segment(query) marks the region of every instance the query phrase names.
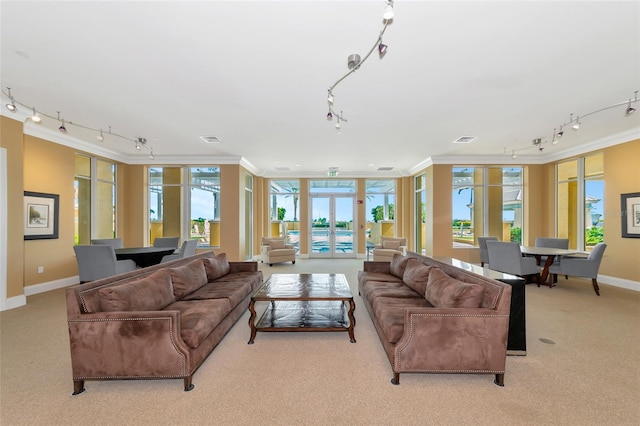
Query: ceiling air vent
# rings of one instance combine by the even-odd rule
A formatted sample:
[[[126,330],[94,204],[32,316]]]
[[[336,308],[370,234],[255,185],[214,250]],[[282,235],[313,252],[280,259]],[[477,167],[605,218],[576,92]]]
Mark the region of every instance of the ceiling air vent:
[[[467,136],[463,136],[452,142],[455,144],[464,144],[472,142],[477,137]]]
[[[218,137],[214,136],[200,136],[200,139],[209,144],[221,143],[221,141]]]
[[[381,172],[384,172],[393,170],[394,167],[379,167],[377,170]]]
[[[278,171],[283,172],[290,171],[290,168],[286,167],[275,167],[275,170]]]

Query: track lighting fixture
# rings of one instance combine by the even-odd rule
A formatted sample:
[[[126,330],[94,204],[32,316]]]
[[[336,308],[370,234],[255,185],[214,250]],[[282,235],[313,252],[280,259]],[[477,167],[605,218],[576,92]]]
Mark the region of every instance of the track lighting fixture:
[[[5,104],[6,108],[13,112],[17,111],[17,104],[27,110],[32,110],[32,114],[28,119],[35,123],[40,124],[42,121],[42,117],[46,117],[52,120],[56,120],[61,123],[57,130],[63,133],[67,133],[68,129],[68,126],[75,126],[87,130],[96,132],[97,141],[104,142],[104,133],[102,129],[96,128],[65,120],[60,116],[60,112],[57,110],[57,115],[47,114],[40,111],[36,111],[35,107],[32,107],[21,102],[15,99],[8,86],[6,92],[2,89],[2,95],[6,97],[11,101]],[[112,132],[111,126],[109,126],[107,133],[112,136],[119,139],[125,140],[129,142],[134,142],[137,150],[141,150],[143,147],[151,151],[151,155],[153,155],[151,147],[147,145],[147,139],[143,138],[134,138],[128,137]]]
[[[36,112],[35,107],[33,107],[32,110],[33,110],[33,114],[30,118],[34,123],[38,123],[38,125],[41,121],[41,117],[38,116]]]
[[[631,101],[630,99],[628,106],[626,110],[626,115],[629,115],[635,112],[637,110],[631,106]]]
[[[153,148],[151,148],[150,154],[149,158],[152,160],[154,160]]]
[[[6,108],[10,111],[12,112],[16,112],[17,110],[17,108],[15,104],[13,96],[12,97],[10,90],[12,90],[8,87],[7,86],[8,96],[10,103],[5,104]]]
[[[556,134],[556,138],[558,139],[562,138],[563,134],[564,136],[563,125],[562,126],[561,124],[560,129]]]
[[[345,79],[361,67],[362,65],[377,48],[380,58],[384,56],[388,48],[388,45],[382,43],[382,37],[387,27],[391,22],[394,15],[393,4],[393,0],[386,0],[386,6],[383,15],[383,27],[378,36],[375,43],[363,58],[358,54],[350,54],[347,59],[347,64],[349,71],[335,82],[328,90],[328,95],[327,99],[328,103],[329,111],[326,116],[328,120],[332,120],[335,115],[340,121],[348,121],[343,118],[342,113],[339,116],[333,108],[334,104],[334,98],[333,89]],[[339,129],[339,128],[336,124],[336,128]]]
[[[512,159],[516,159],[518,157],[516,153],[515,154],[515,150],[513,150],[512,153]]]

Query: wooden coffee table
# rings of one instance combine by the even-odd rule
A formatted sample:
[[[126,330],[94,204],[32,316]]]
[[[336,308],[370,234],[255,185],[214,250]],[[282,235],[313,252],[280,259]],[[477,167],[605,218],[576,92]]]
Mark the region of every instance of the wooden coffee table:
[[[356,342],[354,335],[355,319],[354,315],[355,305],[348,282],[343,274],[273,274],[253,296],[249,306],[250,313],[249,324],[251,331],[251,336],[248,344],[253,344],[256,336],[257,331],[276,331],[291,332],[314,331],[348,332],[352,343]],[[256,301],[265,301],[270,303],[256,325],[255,320],[256,316],[255,305]]]

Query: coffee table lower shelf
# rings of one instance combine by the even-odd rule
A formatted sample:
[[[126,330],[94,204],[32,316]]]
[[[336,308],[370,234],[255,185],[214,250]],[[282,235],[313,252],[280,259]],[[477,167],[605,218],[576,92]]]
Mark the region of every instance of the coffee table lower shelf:
[[[349,314],[353,315],[352,307],[344,304],[354,302],[332,301],[271,301],[255,326],[251,325],[252,331],[249,343],[253,343],[256,331],[267,332],[348,332],[352,343],[355,343],[352,320],[349,319]]]

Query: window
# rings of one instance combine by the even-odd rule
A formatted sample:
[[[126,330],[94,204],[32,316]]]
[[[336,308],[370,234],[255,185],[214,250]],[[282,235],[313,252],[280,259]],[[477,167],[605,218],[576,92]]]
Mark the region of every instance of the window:
[[[116,238],[116,164],[81,154],[75,154],[74,204],[75,209],[74,228],[74,238],[75,244],[90,244],[91,238]]]
[[[427,195],[426,192],[426,177],[424,174],[415,177],[415,207],[416,229],[416,252],[423,254],[426,254],[426,210]]]
[[[299,180],[270,180],[270,225],[269,236],[274,237],[283,237],[287,238],[287,242],[297,245],[299,242],[299,195],[300,197],[299,189],[300,187]]]
[[[483,186],[484,178],[483,168],[463,167],[454,167],[452,170],[453,181],[452,204],[452,221],[453,247],[466,246],[474,246],[476,234],[483,235]]]
[[[367,227],[366,229],[367,243],[374,244],[380,244],[381,236],[390,237],[395,237],[395,216],[394,212],[395,206],[395,180],[389,179],[387,180],[366,180],[366,215]]]
[[[454,247],[477,246],[477,236],[497,236],[501,241],[522,242],[522,235],[523,169],[519,167],[453,167],[452,217],[452,228]]]
[[[245,260],[251,260],[253,253],[253,247],[252,242],[253,238],[253,176],[247,173],[245,176],[245,224],[244,223],[245,231],[245,240],[244,244],[245,248]]]
[[[604,216],[604,159],[602,153],[563,162],[556,164],[556,212],[557,216],[556,227],[556,233],[559,238],[569,238],[569,248],[588,251],[596,244],[604,240],[604,228],[603,224]]]
[[[149,228],[150,244],[157,237],[186,236],[190,239],[198,239],[198,247],[219,247],[220,243],[220,167],[153,167],[149,168]]]

